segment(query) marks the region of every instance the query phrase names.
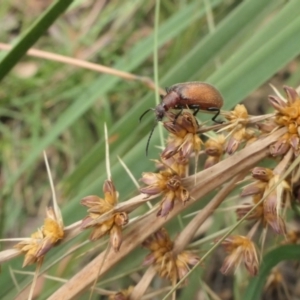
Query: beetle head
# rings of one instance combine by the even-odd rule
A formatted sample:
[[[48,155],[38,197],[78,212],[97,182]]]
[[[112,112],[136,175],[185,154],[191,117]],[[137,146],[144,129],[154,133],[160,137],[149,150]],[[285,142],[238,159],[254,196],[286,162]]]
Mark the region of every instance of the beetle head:
[[[163,104],[158,104],[155,109],[154,111],[155,111],[157,121],[162,121],[163,118],[165,114],[166,110]]]

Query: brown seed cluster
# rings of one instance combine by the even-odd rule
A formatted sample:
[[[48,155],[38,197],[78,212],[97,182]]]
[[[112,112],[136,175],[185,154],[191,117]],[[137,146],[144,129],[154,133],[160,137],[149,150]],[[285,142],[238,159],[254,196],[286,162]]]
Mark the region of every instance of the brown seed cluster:
[[[199,261],[199,257],[190,251],[184,251],[176,255],[173,250],[173,243],[170,238],[167,232],[163,227],[161,229],[153,234],[153,235],[143,242],[143,246],[149,249],[152,252],[148,255],[147,255],[144,261],[144,265],[153,265],[160,276],[169,280],[174,283],[176,282],[185,276],[189,270],[189,266],[193,266]]]
[[[153,173],[147,172],[142,174],[142,181],[149,186],[140,189],[140,192],[149,196],[155,195],[162,194],[163,196],[157,215],[160,216],[167,216],[172,209],[174,205],[176,199],[182,202],[183,204],[190,199],[189,191],[183,187],[180,175],[180,171],[183,166],[172,159],[168,159],[165,163],[162,170],[157,173]],[[171,166],[166,165],[171,162]]]
[[[237,209],[238,220],[243,217],[253,208],[252,212],[245,218],[248,220],[253,220],[260,221],[265,226],[269,226],[272,230],[278,234],[286,234],[286,228],[285,223],[281,215],[282,209],[284,205],[283,201],[284,195],[287,196],[287,191],[290,187],[286,181],[281,181],[279,174],[274,173],[271,169],[261,167],[257,167],[252,170],[252,177],[257,180],[243,189],[241,196],[244,197],[252,196],[252,203],[248,203]],[[259,202],[260,204],[256,206]]]
[[[198,123],[194,116],[187,112],[184,112],[175,119],[176,115],[170,112],[167,116],[169,120],[163,123],[163,125],[170,134],[167,141],[167,145],[161,155],[162,159],[167,159],[173,156],[178,153],[177,158],[180,160],[188,160],[192,153],[198,154],[201,148],[202,142],[197,132],[199,127]]]
[[[25,256],[23,266],[24,267],[31,264],[42,261],[46,253],[60,241],[64,236],[64,230],[62,222],[57,217],[54,212],[52,208],[48,208],[46,212],[47,216],[42,227],[32,234],[30,238],[24,240],[14,246],[14,247],[22,252]]]
[[[130,300],[130,296],[132,292],[134,287],[132,286],[131,286],[127,289],[125,289],[113,294],[109,296],[109,300]]]
[[[153,173],[147,172],[142,174],[141,182],[144,182],[147,186],[140,189],[140,192],[147,195],[147,197],[155,195],[162,195],[162,200],[157,215],[163,217],[167,216],[172,209],[176,200],[182,202],[183,204],[190,199],[190,195],[188,191],[182,184],[182,179],[188,175],[188,165],[190,156],[194,153],[197,156],[201,148],[202,142],[198,134],[199,124],[193,115],[188,112],[184,112],[177,117],[173,112],[167,112],[168,121],[164,122],[164,126],[170,133],[166,146],[161,155],[161,161],[156,161],[161,170],[157,173]]]
[[[224,274],[228,274],[234,271],[241,263],[245,263],[244,264],[249,273],[253,276],[257,275],[259,267],[259,261],[255,246],[253,242],[247,237],[241,236],[235,235],[237,236],[230,236],[225,239],[221,243],[225,250],[228,255],[224,260],[223,264],[220,271]]]
[[[300,98],[296,90],[290,87],[286,86],[284,88],[286,95],[286,99],[282,97],[276,96],[269,96],[269,101],[276,110],[277,111],[273,126],[270,126],[270,129],[274,129],[276,126],[285,127],[287,128],[287,133],[280,138],[278,142],[273,145],[270,150],[271,154],[274,156],[284,155],[290,148],[292,148],[295,156],[299,156],[300,150],[299,140],[300,134]]]
[[[122,241],[122,227],[128,223],[128,216],[126,212],[114,212],[114,208],[118,201],[118,194],[111,180],[106,180],[103,186],[104,199],[94,195],[85,197],[81,200],[81,204],[88,207],[88,211],[89,215],[85,217],[82,221],[81,228],[84,229],[92,227],[93,228],[92,232],[90,236],[90,240],[94,241],[100,238],[106,234],[110,234],[110,243],[114,250],[118,251],[121,245]],[[103,222],[97,222],[97,219],[104,214],[112,211],[112,216]]]
[[[204,167],[205,169],[210,167],[218,163],[222,158],[224,154],[225,148],[226,139],[224,135],[220,134],[213,138],[209,138],[205,143],[204,148],[205,146],[205,151],[208,157],[207,158],[205,162]]]

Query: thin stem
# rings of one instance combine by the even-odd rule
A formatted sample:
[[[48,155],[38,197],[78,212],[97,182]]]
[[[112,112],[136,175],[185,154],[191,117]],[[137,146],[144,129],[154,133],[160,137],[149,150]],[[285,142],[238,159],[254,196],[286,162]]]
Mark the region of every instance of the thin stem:
[[[155,92],[155,102],[157,106],[160,102],[160,96],[159,96],[161,92],[159,90],[159,81],[158,60],[158,38],[159,24],[160,4],[160,0],[156,0],[155,9],[154,30],[154,41],[153,58],[154,72]],[[164,137],[163,133],[162,126],[158,126],[159,130],[160,142],[161,146],[164,147]]]

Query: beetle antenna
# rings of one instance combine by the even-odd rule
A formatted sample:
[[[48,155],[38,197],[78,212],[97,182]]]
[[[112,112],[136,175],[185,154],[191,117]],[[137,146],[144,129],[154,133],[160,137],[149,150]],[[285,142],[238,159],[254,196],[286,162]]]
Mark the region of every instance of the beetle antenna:
[[[153,127],[150,133],[147,141],[146,150],[146,156],[148,156],[148,147],[149,149],[150,140],[154,131],[154,130],[157,125],[157,122]]]
[[[147,114],[150,110],[154,110],[155,109],[151,108],[147,110],[140,116],[139,121],[140,123],[145,114]]]

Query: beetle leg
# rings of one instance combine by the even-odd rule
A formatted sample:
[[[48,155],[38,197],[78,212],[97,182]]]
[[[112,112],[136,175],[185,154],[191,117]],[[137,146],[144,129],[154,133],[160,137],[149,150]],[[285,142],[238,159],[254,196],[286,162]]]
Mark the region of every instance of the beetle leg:
[[[198,105],[194,110],[193,114],[195,117],[198,112],[199,112],[200,108]]]
[[[215,119],[219,116],[220,112],[220,109],[215,107],[211,107],[206,109],[208,110],[206,111],[214,111],[217,113],[213,116],[212,121],[214,121],[216,123],[220,124],[224,123],[224,121],[220,121]]]
[[[182,112],[183,110],[183,108],[181,107],[179,112],[176,114],[174,119],[173,124],[175,124],[177,119]]]

